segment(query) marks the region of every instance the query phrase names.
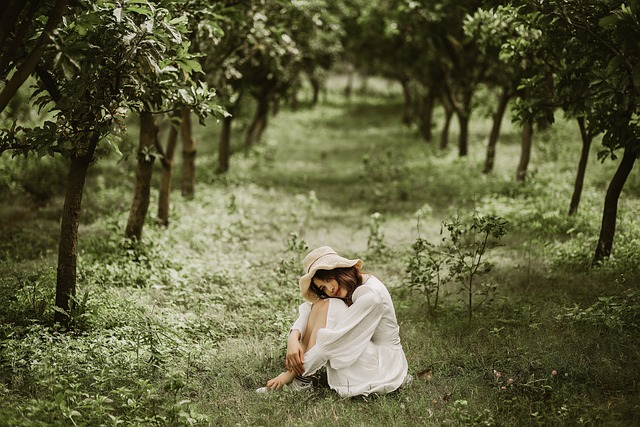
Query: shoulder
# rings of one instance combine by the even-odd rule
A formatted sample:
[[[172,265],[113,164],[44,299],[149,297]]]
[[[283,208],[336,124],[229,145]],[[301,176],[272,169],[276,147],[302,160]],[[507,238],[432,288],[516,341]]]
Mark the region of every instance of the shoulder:
[[[381,296],[376,281],[381,284],[374,276],[370,276],[368,280],[360,286],[353,292],[352,299],[354,303],[359,300],[366,300],[373,303],[381,302]]]

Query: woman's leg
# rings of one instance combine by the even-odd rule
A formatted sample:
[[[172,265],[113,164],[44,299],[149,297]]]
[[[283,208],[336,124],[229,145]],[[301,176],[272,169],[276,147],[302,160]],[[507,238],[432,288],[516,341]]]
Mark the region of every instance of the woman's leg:
[[[329,299],[320,299],[313,304],[309,317],[306,328],[302,333],[301,343],[305,352],[315,345],[318,330],[325,327],[327,322],[327,317],[329,306]],[[296,376],[293,371],[286,371],[268,381],[266,385],[266,389],[279,389],[284,385],[290,383]]]
[[[316,342],[317,334],[318,330],[326,327],[328,310],[329,310],[330,300],[328,299],[320,299],[313,304],[307,325],[306,330],[303,332],[301,342],[305,352],[314,346]]]

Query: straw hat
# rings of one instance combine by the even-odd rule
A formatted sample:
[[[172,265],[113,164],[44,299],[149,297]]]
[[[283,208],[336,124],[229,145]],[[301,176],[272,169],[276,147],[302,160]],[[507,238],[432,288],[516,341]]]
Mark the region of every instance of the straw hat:
[[[356,268],[361,269],[363,262],[359,259],[348,259],[339,255],[331,248],[327,246],[322,246],[311,251],[304,259],[302,263],[305,274],[299,280],[300,292],[304,299],[311,302],[315,301],[318,297],[309,289],[312,279],[318,270],[332,270],[336,268],[344,268],[356,266]]]

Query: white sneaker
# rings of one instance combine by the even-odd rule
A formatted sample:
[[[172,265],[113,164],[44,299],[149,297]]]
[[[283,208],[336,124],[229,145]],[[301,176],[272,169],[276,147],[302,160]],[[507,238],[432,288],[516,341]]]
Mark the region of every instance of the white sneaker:
[[[308,381],[301,380],[297,377],[293,379],[293,380],[289,385],[290,388],[295,391],[298,391],[313,390],[313,385],[311,380],[309,377]]]

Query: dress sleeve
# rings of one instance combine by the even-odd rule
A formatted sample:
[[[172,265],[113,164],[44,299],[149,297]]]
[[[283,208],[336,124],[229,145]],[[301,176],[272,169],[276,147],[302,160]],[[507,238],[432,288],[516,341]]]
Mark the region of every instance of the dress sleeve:
[[[353,296],[354,302],[336,328],[332,329],[323,328],[318,331],[316,344],[304,355],[305,375],[311,375],[329,361],[332,368],[339,369],[349,366],[357,361],[369,343],[382,317],[383,311],[383,305],[381,297],[376,291],[367,286],[361,286],[355,291]]]
[[[303,302],[299,307],[299,316],[290,329],[289,334],[292,330],[296,329],[300,331],[300,335],[304,334],[308,321],[312,306],[312,302]]]

